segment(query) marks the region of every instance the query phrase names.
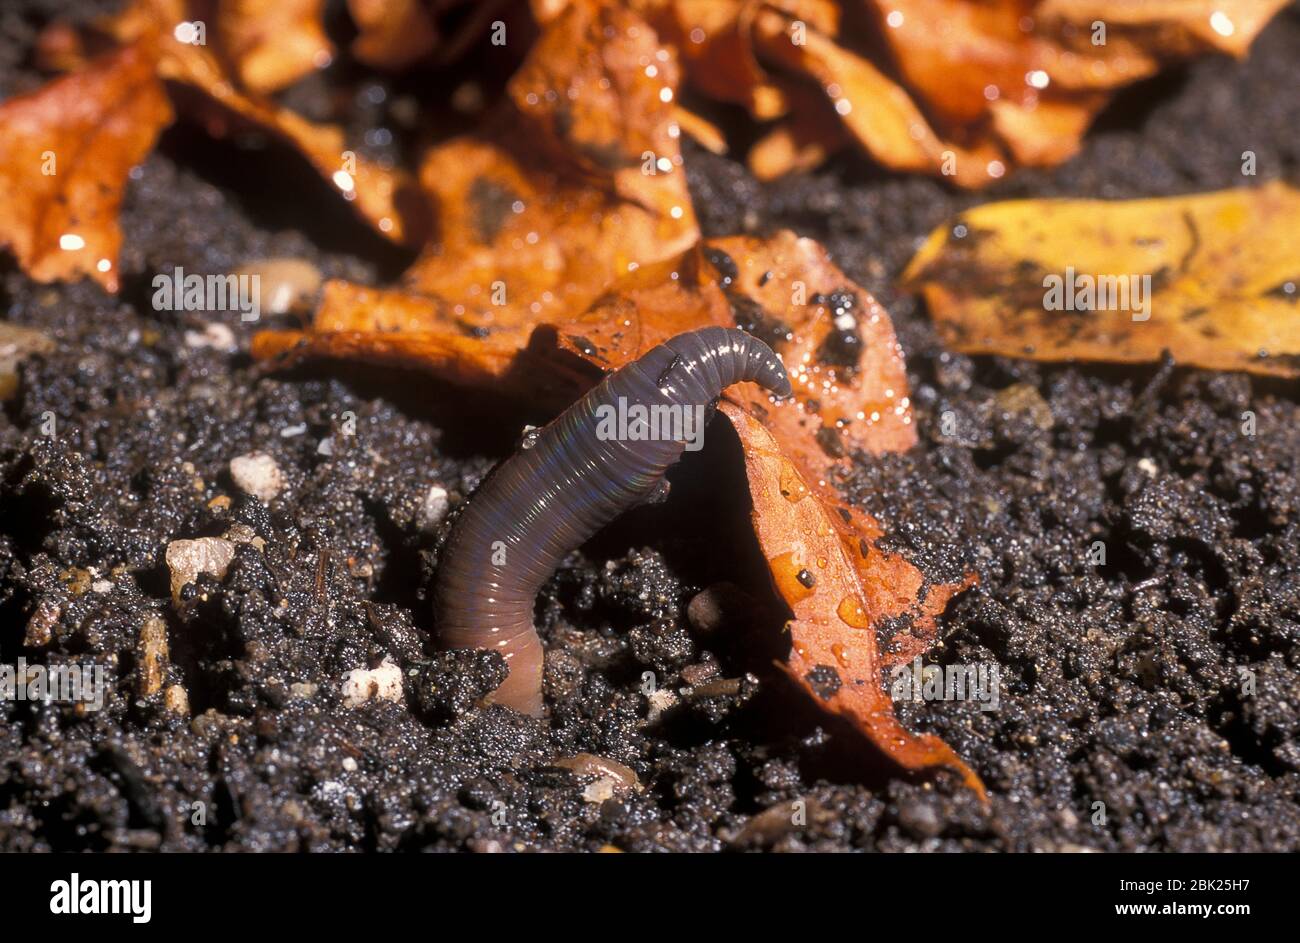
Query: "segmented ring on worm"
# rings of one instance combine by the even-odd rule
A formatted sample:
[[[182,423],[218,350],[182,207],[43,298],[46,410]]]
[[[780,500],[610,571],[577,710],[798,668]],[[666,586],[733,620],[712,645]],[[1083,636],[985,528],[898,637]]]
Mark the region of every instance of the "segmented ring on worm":
[[[515,453],[488,476],[455,522],[442,552],[434,595],[437,637],[443,649],[485,648],[498,650],[506,659],[509,674],[491,699],[535,716],[542,712],[543,649],[532,621],[536,594],[566,555],[623,512],[655,494],[667,469],[679,459],[687,444],[681,437],[638,439],[598,435],[599,418],[621,402],[628,410],[635,406],[703,410],[713,405],[727,387],[739,382],[754,381],[781,398],[791,395],[790,381],[777,355],[765,343],[735,328],[709,327],[678,335],[610,375],[536,435],[530,448]]]

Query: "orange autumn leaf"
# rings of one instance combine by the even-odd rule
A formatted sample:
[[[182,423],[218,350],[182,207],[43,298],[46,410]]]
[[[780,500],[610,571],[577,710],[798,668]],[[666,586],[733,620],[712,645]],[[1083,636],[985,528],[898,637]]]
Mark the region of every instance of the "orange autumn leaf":
[[[392,242],[412,246],[420,245],[426,232],[427,211],[415,186],[405,171],[383,167],[349,149],[341,128],[314,123],[260,95],[240,91],[215,50],[199,42],[191,16],[196,5],[180,0],[135,0],[116,15],[98,22],[97,31],[122,43],[135,42],[150,55],[157,76],[200,92],[199,105],[186,101],[186,114],[200,120],[210,134],[221,137],[237,126],[253,127],[274,136],[301,153],[311,166],[351,204],[359,217]]]
[[[771,181],[787,174],[814,170],[832,154],[848,146],[852,140],[836,113],[821,100],[822,92],[809,86],[799,85],[786,91],[787,100],[794,102],[789,114],[773,124],[771,129],[751,146],[747,159],[751,171],[760,181]]]
[[[138,46],[128,46],[26,95],[14,97],[0,105],[0,180],[9,199],[0,221],[0,243],[10,248],[28,275],[39,281],[67,280],[86,274],[112,292],[118,288],[117,260],[122,238],[117,218],[130,169],[147,157],[161,129],[169,123],[173,114],[147,55]]]
[[[291,363],[311,358],[361,361],[423,370],[457,385],[527,398],[557,413],[588,389],[604,370],[616,369],[676,334],[709,324],[729,325],[730,311],[723,296],[694,250],[680,258],[653,265],[626,277],[587,310],[570,316],[554,310],[548,319],[520,320],[491,329],[473,328],[447,299],[398,289],[376,289],[337,280],[326,282],[312,326],[308,331],[261,331],[253,338],[253,356]]]
[[[404,276],[408,289],[445,298],[458,305],[457,316],[474,329],[500,332],[528,328],[560,311],[583,311],[620,276],[679,254],[698,241],[698,231],[681,163],[679,132],[674,120],[676,64],[646,23],[627,11],[576,3],[549,26],[509,85],[513,111],[504,116],[506,142],[473,138],[459,138],[431,149],[422,166],[421,183],[437,207],[437,238]],[[533,154],[519,158],[508,145],[519,138],[521,121]]]
[[[962,352],[999,354],[1044,360],[1155,361],[1167,350],[1177,361],[1206,368],[1293,377],[1300,375],[1300,318],[1296,312],[1296,279],[1300,263],[1294,225],[1300,214],[1300,192],[1279,181],[1261,187],[1175,197],[1121,201],[1083,200],[1021,200],[982,205],[961,215],[964,237],[955,236],[956,221],[935,229],[903,274],[905,284],[921,292],[947,344]]]
[[[1287,0],[1129,0],[1040,0],[1032,12],[1042,30],[1075,49],[1084,49],[1090,55],[1104,55],[1103,48],[1119,40],[1118,54],[1149,59],[1154,69],[1162,62],[1215,50],[1242,59],[1258,34],[1278,12],[1290,4]],[[1093,81],[1114,82],[1103,70],[1090,69]],[[1107,27],[1105,43],[1101,45],[1095,26],[1100,21]]]
[[[983,801],[988,801],[981,779],[937,736],[911,733],[898,722],[891,699],[882,688],[882,671],[888,665],[878,652],[875,627],[882,612],[863,580],[864,571],[855,558],[861,554],[852,541],[843,540],[835,520],[838,507],[808,485],[771,433],[757,419],[732,403],[724,402],[719,407],[736,429],[742,444],[753,509],[753,525],[777,589],[794,616],[787,626],[793,646],[784,669],[822,708],[847,719],[893,760],[911,771],[940,766],[954,770]],[[912,607],[915,618],[932,623],[954,588],[936,589]],[[864,570],[868,578],[879,582],[893,570],[878,566]],[[895,656],[894,664],[908,660]]]
[[[933,117],[941,132],[968,136],[970,145],[1002,149],[1017,165],[1052,166],[1076,154],[1085,130],[1116,89],[1151,75],[1166,65],[1216,50],[1243,56],[1253,39],[1286,0],[1022,0],[869,0],[902,82]]]
[[[493,332],[476,331],[459,319],[445,299],[394,289],[371,288],[339,280],[326,281],[314,323],[309,331],[275,330],[260,331],[252,338],[253,356],[287,365],[310,359],[353,361],[421,370],[464,387],[526,398],[545,410],[559,411],[588,389],[599,375],[598,369],[586,367],[582,355],[574,356],[572,345],[563,349],[545,327]]]
[[[810,76],[824,90],[824,107],[832,109],[848,131],[879,163],[894,170],[948,175],[961,186],[976,187],[988,184],[1002,174],[996,163],[1001,151],[986,142],[968,149],[938,136],[908,93],[870,61],[838,45],[834,40],[808,27],[796,38],[794,18],[766,8],[755,20],[755,37],[765,55],[790,69]],[[769,175],[780,168],[759,166]]]
[[[404,170],[385,168],[349,149],[344,134],[337,126],[312,123],[290,110],[265,99],[239,93],[231,85],[212,56],[200,48],[181,43],[170,37],[161,37],[162,51],[158,67],[160,75],[196,89],[225,111],[204,114],[207,131],[219,137],[241,121],[271,134],[296,149],[375,231],[395,243],[413,246],[421,244],[426,230],[426,214],[420,194]]]
[[[674,119],[682,132],[690,136],[698,143],[712,153],[724,156],[728,151],[726,137],[720,128],[702,116],[678,105],[674,110]]]
[[[798,423],[785,438],[817,444],[807,463],[821,474],[846,453],[860,449],[872,453],[903,451],[915,445],[904,360],[888,314],[867,291],[852,281],[832,263],[826,250],[813,240],[783,230],[767,239],[740,236],[708,240],[705,254],[715,264],[739,326],[762,338],[781,355],[791,378],[799,413],[782,411],[774,423]]]
[[[324,0],[224,0],[216,6],[215,28],[222,55],[230,61],[243,87],[258,94],[267,94],[287,87],[315,70],[329,64],[334,48],[325,33],[322,20]]]
[[[691,87],[707,97],[745,107],[756,120],[769,120],[786,114],[791,109],[784,82],[769,75],[756,56],[752,34],[753,19],[764,6],[774,7],[829,34],[837,31],[841,13],[836,0],[659,0],[630,0],[626,4],[653,26],[663,40],[676,48]],[[548,25],[576,0],[531,0],[531,8],[535,21]]]
[[[420,177],[435,206],[436,238],[404,276],[402,289],[380,293],[339,283],[328,287],[311,331],[303,338],[291,332],[259,335],[255,349],[259,356],[331,356],[355,354],[368,343],[361,335],[369,331],[374,359],[420,362],[459,381],[487,386],[516,370],[508,352],[527,350],[538,326],[560,324],[591,306],[618,278],[678,256],[698,240],[674,125],[675,65],[650,29],[632,13],[579,3],[567,9],[553,21],[511,83],[508,111],[499,116],[504,142],[482,137],[460,137],[429,150]],[[534,130],[526,139],[544,152],[526,160],[515,156],[507,145],[518,138],[521,121]]]
[[[1052,166],[1075,154],[1089,125],[1117,88],[1151,75],[1167,65],[1210,52],[1244,55],[1254,37],[1287,0],[887,0],[865,0],[860,9],[827,0],[638,0],[634,5],[679,51],[690,88],[712,99],[743,105],[757,121],[775,121],[750,153],[751,170],[763,180],[812,167],[852,139],[879,164],[896,171],[938,174],[967,189],[986,186],[1017,165]],[[546,23],[569,5],[567,0],[533,0],[534,17]]]

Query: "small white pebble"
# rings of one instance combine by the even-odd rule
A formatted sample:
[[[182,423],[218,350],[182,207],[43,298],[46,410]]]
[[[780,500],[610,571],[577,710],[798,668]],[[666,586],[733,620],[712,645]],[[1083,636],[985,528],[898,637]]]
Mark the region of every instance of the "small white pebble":
[[[1159,469],[1155,462],[1150,459],[1144,457],[1137,462],[1138,468],[1149,476],[1153,478],[1157,476]]]
[[[401,668],[386,657],[376,669],[356,669],[348,672],[344,675],[341,685],[344,707],[357,708],[373,697],[393,701],[400,701],[403,695]]]
[[[426,494],[422,504],[420,515],[420,522],[421,528],[427,531],[436,528],[445,518],[451,506],[447,489],[438,485],[433,485]]]
[[[236,485],[244,492],[259,499],[264,503],[268,503],[279,494],[284,485],[283,476],[274,458],[267,453],[251,453],[232,459],[229,466],[231,475]]]
[[[358,769],[358,765],[355,759],[351,757],[345,757],[341,764],[343,769],[348,772],[354,772]]]
[[[185,336],[186,345],[193,348],[203,348],[208,347],[222,351],[233,351],[238,347],[234,332],[226,325],[214,322],[206,325],[202,332],[192,331],[186,331]]]

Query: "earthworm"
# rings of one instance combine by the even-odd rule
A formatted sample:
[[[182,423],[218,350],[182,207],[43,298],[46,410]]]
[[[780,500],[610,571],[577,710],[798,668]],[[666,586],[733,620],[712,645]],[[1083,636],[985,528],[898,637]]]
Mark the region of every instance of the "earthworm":
[[[494,649],[505,657],[509,674],[489,699],[537,717],[542,711],[543,648],[532,621],[536,594],[565,557],[626,509],[666,495],[665,471],[689,448],[698,448],[707,413],[727,387],[742,381],[756,382],[782,399],[792,392],[787,374],[777,355],[762,341],[734,328],[708,327],[677,335],[611,374],[543,429],[538,431],[484,480],[453,524],[441,554],[434,595],[437,640],[443,649]]]

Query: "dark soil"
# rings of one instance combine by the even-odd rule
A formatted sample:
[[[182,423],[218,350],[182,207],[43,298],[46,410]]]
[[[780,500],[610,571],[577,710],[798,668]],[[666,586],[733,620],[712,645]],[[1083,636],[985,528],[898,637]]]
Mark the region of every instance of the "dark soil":
[[[79,713],[67,705],[0,701],[0,850],[359,850],[802,850],[1300,850],[1300,411],[1293,386],[1176,367],[1053,366],[946,352],[916,302],[895,292],[894,280],[927,231],[976,201],[932,181],[879,175],[853,155],[814,175],[760,187],[736,160],[688,152],[695,201],[710,236],[788,227],[825,243],[843,268],[889,308],[905,348],[922,444],[909,455],[860,459],[844,490],[888,525],[888,542],[937,580],[976,570],[981,585],[956,599],[942,618],[938,662],[997,662],[1002,678],[1000,710],[959,702],[903,706],[906,725],[941,735],[986,781],[990,811],[947,776],[910,780],[808,707],[770,667],[782,643],[770,617],[692,628],[686,605],[700,591],[725,579],[770,602],[751,533],[734,437],[715,424],[709,447],[678,469],[668,504],[636,511],[569,560],[537,602],[548,653],[549,721],[475,703],[501,677],[496,655],[432,653],[428,593],[440,534],[421,517],[425,493],[439,483],[458,501],[512,445],[524,422],[544,420],[519,405],[475,403],[422,377],[324,367],[270,373],[246,355],[252,328],[232,316],[153,312],[147,284],[156,271],[222,272],[271,255],[307,258],[327,274],[375,282],[400,269],[404,259],[368,236],[284,155],[211,142],[183,125],[171,130],[128,191],[121,298],[87,284],[36,286],[5,257],[0,286],[7,321],[43,331],[58,346],[24,362],[20,390],[0,415],[0,663],[106,663],[114,688],[102,712]],[[1077,158],[1053,172],[1023,172],[980,199],[1050,195],[1137,197],[1241,186],[1241,151],[1256,152],[1260,179],[1297,176],[1300,144],[1300,15],[1293,9],[1269,26],[1245,64],[1209,59],[1126,92],[1104,116]],[[224,534],[233,521],[252,527],[266,547],[241,546],[224,582],[204,577],[173,604],[163,552],[171,540]],[[27,61],[34,29],[63,4],[9,4],[0,16],[0,96],[39,84]],[[140,697],[139,630],[151,616],[165,620],[171,652],[164,685],[185,688],[191,715],[166,711],[161,693]],[[585,779],[555,761],[584,751],[630,766],[645,788],[589,803]],[[405,699],[343,706],[342,675],[390,658],[402,667]],[[287,485],[268,508],[232,486],[229,460],[256,450],[274,454]],[[336,117],[354,127],[384,119],[380,96],[360,87]],[[185,334],[221,318],[238,336],[238,353],[189,345]],[[647,671],[678,703],[654,713],[641,685]],[[304,108],[324,94],[310,83],[288,94]],[[791,824],[791,803],[803,799],[807,824]],[[1257,435],[1242,435],[1245,411],[1257,415]],[[1105,566],[1088,561],[1095,541],[1106,547]],[[940,434],[948,410],[958,431]]]

